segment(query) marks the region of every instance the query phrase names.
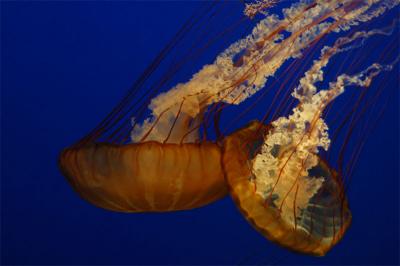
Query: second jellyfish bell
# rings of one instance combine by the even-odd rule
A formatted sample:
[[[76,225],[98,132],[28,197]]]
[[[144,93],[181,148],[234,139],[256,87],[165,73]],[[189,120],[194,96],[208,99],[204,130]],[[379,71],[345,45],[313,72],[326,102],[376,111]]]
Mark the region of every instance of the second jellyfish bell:
[[[225,140],[223,159],[232,198],[243,215],[253,227],[268,239],[293,251],[320,256],[323,255],[341,239],[351,222],[351,216],[344,190],[337,173],[326,164],[320,157],[316,156],[312,167],[307,170],[296,162],[296,158],[289,158],[292,151],[276,144],[269,152],[275,160],[270,159],[270,166],[263,169],[257,169],[257,164],[265,162],[267,156],[261,156],[264,143],[264,138],[273,129],[255,121],[234,133]],[[308,162],[302,159],[303,166]]]

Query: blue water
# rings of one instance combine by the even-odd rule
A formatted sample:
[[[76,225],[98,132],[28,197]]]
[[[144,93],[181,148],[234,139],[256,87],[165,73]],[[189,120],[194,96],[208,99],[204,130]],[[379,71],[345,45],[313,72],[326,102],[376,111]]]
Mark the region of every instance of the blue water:
[[[229,197],[203,208],[189,211],[163,214],[125,214],[106,211],[90,205],[76,195],[57,168],[57,156],[61,150],[89,132],[120,100],[132,83],[188,17],[201,6],[201,2],[1,2],[1,233],[1,264],[314,264],[399,264],[399,99],[398,66],[392,73],[385,87],[395,92],[388,100],[386,110],[365,146],[353,177],[348,196],[353,215],[353,223],[342,241],[322,259],[292,253],[270,243],[246,223]],[[201,58],[199,63],[186,71],[193,74],[204,62],[210,62],[219,49],[214,49]],[[239,1],[229,9],[232,14],[241,12]],[[384,18],[390,23],[399,13],[392,12]],[[187,80],[190,76],[184,70],[182,74]],[[379,46],[373,53],[380,54]],[[374,57],[366,53],[365,58]]]

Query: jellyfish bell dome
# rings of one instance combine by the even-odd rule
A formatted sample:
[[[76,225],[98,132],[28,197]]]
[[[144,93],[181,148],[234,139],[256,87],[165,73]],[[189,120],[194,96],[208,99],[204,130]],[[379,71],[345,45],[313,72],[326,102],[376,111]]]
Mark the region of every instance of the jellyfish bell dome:
[[[93,143],[76,148],[72,147],[64,150],[60,157],[59,163],[62,171],[74,189],[80,196],[96,206],[115,211],[126,212],[158,212],[190,209],[202,206],[217,200],[226,195],[227,192],[220,163],[221,153],[220,149],[216,144],[209,142],[197,144],[193,143],[175,144],[166,144],[154,141],[120,145],[104,143]]]

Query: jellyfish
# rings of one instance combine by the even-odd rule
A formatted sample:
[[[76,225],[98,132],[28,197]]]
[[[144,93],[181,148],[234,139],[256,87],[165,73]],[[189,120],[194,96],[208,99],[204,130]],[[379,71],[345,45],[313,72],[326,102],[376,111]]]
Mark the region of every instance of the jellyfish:
[[[353,85],[368,87],[375,76],[382,71],[390,71],[399,60],[400,56],[390,65],[374,64],[358,74],[351,76],[344,74],[338,77],[336,82],[331,83],[329,89],[316,92],[313,84],[322,77],[317,74],[328,60],[326,56],[330,56],[341,49],[335,48],[326,48],[322,59],[315,62],[313,67],[300,82],[300,86],[293,92],[293,96],[299,99],[299,103],[288,117],[282,117],[265,126],[256,121],[232,134],[225,139],[223,163],[233,199],[247,220],[259,231],[269,239],[294,251],[320,256],[325,255],[343,236],[351,222],[351,214],[340,174],[318,155],[318,147],[328,150],[330,142],[327,131],[328,127],[321,116],[326,106],[343,92],[345,87]],[[351,39],[339,39],[338,43],[343,44]],[[365,37],[369,33],[357,34]]]
[[[337,171],[330,166],[328,162],[318,155],[320,148],[328,150],[330,143],[328,127],[323,118],[324,111],[329,104],[344,92],[345,87],[352,86],[369,87],[374,77],[383,71],[391,71],[396,63],[400,60],[399,56],[387,66],[375,63],[362,71],[351,76],[344,74],[338,76],[335,82],[331,82],[328,89],[317,89],[316,83],[323,80],[323,69],[333,56],[356,48],[367,39],[375,35],[391,35],[393,28],[389,27],[383,30],[359,31],[348,37],[339,38],[332,47],[326,46],[322,50],[320,57],[305,74],[291,95],[298,100],[297,106],[293,108],[290,115],[280,117],[266,125],[256,121],[225,138],[223,162],[227,180],[234,200],[242,213],[253,226],[270,240],[297,252],[321,256],[326,254],[343,236],[351,222],[351,215],[343,184],[343,179]]]
[[[240,211],[253,227],[268,239],[293,251],[319,256],[324,255],[342,239],[352,219],[344,183],[343,172],[333,166],[321,153],[330,149],[329,128],[324,116],[334,100],[344,93],[346,87],[355,86],[366,89],[379,73],[390,71],[400,58],[387,64],[375,63],[355,74],[342,73],[324,89],[319,87],[324,78],[324,70],[332,57],[362,47],[364,42],[374,35],[390,35],[397,23],[387,28],[358,32],[355,27],[369,22],[396,6],[400,1],[301,1],[283,9],[281,14],[269,14],[268,9],[279,1],[264,1],[246,4],[245,14],[250,20],[263,15],[248,35],[231,44],[210,63],[205,65],[187,81],[176,84],[167,91],[159,91],[175,72],[174,68],[149,90],[138,92],[165,56],[195,23],[196,19],[190,19],[144,73],[121,103],[88,135],[62,152],[59,161],[61,169],[74,189],[85,199],[97,206],[115,211],[132,212],[160,212],[192,209],[206,205],[223,197],[229,193]],[[318,48],[317,43],[328,35],[348,32],[346,36],[337,39],[332,46],[322,47],[320,56],[304,74],[297,87],[286,90],[286,96],[280,89],[273,97],[272,102],[279,102],[272,119],[267,121],[269,112],[262,111],[263,118],[227,134],[221,128],[224,114],[232,107],[245,105],[248,100],[268,91],[267,82],[279,72],[291,60],[305,60],[310,49]],[[243,113],[255,108],[251,105]],[[234,118],[229,125],[236,125]],[[208,133],[212,127],[214,135]],[[281,102],[275,99],[282,96]]]

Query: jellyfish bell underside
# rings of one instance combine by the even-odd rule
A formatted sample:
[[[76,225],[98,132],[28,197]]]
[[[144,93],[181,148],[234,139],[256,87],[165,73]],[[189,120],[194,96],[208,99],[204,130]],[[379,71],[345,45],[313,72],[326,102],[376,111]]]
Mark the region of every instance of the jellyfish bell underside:
[[[336,172],[330,168],[324,161],[320,160],[309,172],[324,177],[324,181],[313,195],[305,195],[301,209],[295,202],[301,198],[300,193],[310,188],[291,189],[293,183],[282,184],[280,189],[276,188],[271,195],[267,192],[263,195],[258,194],[255,180],[262,177],[257,176],[252,169],[255,157],[263,141],[263,135],[258,133],[265,126],[255,121],[234,133],[225,139],[224,146],[223,164],[225,169],[227,181],[231,195],[239,210],[250,224],[266,238],[293,251],[318,256],[323,256],[342,238],[351,221],[351,214]],[[311,179],[315,177],[311,176],[304,176],[303,179]],[[275,155],[279,158],[279,149]]]

